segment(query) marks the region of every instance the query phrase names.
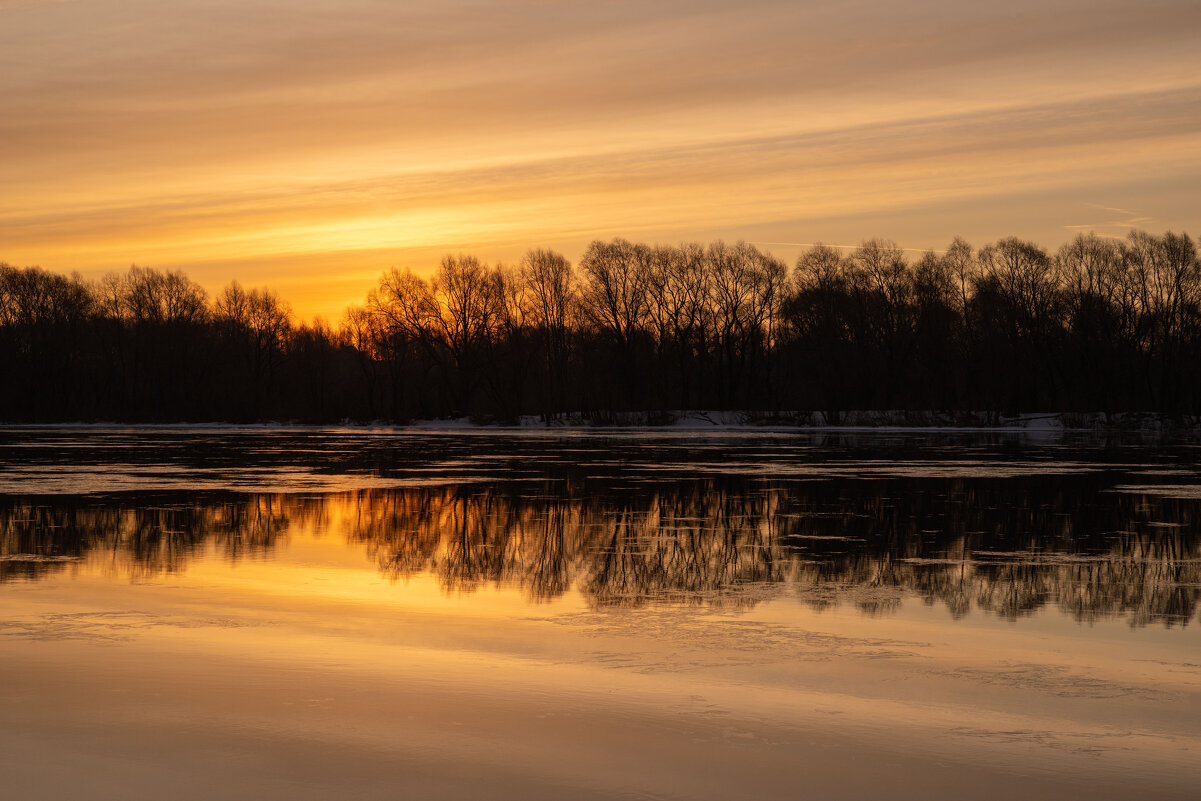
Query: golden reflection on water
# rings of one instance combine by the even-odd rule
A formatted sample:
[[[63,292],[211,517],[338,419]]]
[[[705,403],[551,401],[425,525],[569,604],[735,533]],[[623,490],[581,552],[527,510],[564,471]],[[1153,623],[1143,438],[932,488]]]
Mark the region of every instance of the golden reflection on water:
[[[655,493],[623,501],[511,495],[472,488],[354,493],[322,497],[267,496],[156,506],[14,503],[5,510],[2,547],[5,583],[0,585],[0,756],[15,797],[207,798],[452,797],[777,797],[804,792],[825,798],[889,797],[1184,797],[1195,778],[1201,684],[1196,628],[1130,627],[1129,622],[1165,621],[1197,570],[1196,545],[1183,526],[1129,531],[1096,557],[1027,549],[994,563],[974,557],[964,532],[924,549],[884,531],[891,546],[815,553],[798,549],[804,538],[837,536],[779,493],[722,494],[703,487],[684,493]],[[854,516],[842,536],[878,538],[880,517]],[[962,598],[994,614],[963,616]]]
[[[870,495],[842,499],[834,512],[794,488],[727,491],[712,483],[702,483],[620,498],[522,493],[475,486],[374,490],[324,495],[258,495],[147,505],[15,500],[0,509],[0,581],[88,571],[140,581],[183,571],[210,549],[234,563],[274,558],[281,544],[332,538],[346,562],[357,565],[363,554],[392,582],[429,575],[445,594],[471,594],[485,587],[518,588],[528,601],[541,603],[576,593],[594,608],[676,603],[744,609],[776,597],[795,597],[816,608],[846,603],[870,614],[892,614],[913,595],[961,617],[975,609],[1013,620],[1050,606],[1080,622],[1120,617],[1133,625],[1186,623],[1195,618],[1201,594],[1201,539],[1189,504],[1173,506],[1153,497],[1112,496],[1112,510],[1100,520],[1073,520],[1074,497],[1026,508],[973,497],[969,488],[934,518]],[[1113,525],[1099,537],[1077,529]]]

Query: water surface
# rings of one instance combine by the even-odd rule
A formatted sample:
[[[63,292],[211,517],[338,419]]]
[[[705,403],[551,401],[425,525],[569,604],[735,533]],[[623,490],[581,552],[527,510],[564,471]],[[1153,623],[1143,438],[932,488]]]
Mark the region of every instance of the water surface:
[[[1006,434],[432,432],[292,429],[4,429],[0,437],[0,767],[19,798],[393,798],[398,797],[597,798],[869,797],[1189,798],[1198,788],[1201,697],[1201,472],[1195,443],[1075,434],[1040,441]]]

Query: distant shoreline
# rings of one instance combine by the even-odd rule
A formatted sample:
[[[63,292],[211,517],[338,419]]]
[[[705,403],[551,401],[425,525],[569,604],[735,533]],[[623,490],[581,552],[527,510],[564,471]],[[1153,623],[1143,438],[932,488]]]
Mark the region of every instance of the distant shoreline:
[[[463,417],[413,420],[401,424],[379,420],[308,423],[293,421],[227,422],[221,421],[189,422],[110,421],[0,422],[0,430],[36,429],[259,430],[341,430],[439,433],[507,431],[546,432],[632,431],[705,433],[710,432],[776,432],[805,431],[822,432],[1045,433],[1084,431],[1146,433],[1201,432],[1201,417],[1189,415],[1171,416],[1152,413],[1085,413],[1051,412],[1008,415],[990,412],[848,411],[836,415],[820,412],[784,412],[676,410],[663,412],[585,413],[564,414],[545,421],[540,415],[527,415],[508,421]]]

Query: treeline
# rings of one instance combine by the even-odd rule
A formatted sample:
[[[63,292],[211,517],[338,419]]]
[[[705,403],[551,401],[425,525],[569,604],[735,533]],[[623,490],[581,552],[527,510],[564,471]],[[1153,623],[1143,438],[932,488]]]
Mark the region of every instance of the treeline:
[[[1201,265],[1195,243],[1187,234],[1133,232],[1124,241],[1083,234],[1054,253],[1012,237],[975,251],[962,240],[911,261],[894,243],[871,239],[849,254],[820,244],[804,252],[793,267],[745,242],[649,246],[618,239],[592,242],[577,266],[551,250],[530,250],[517,266],[487,266],[471,255],[447,256],[431,280],[394,268],[335,326],[321,319],[300,324],[276,292],[231,284],[214,298],[183,273],[136,267],[93,283],[34,268],[0,267],[0,421],[392,421],[469,415],[485,421],[585,412],[601,422],[618,412],[687,409],[822,410],[832,422],[849,409],[1201,413]]]

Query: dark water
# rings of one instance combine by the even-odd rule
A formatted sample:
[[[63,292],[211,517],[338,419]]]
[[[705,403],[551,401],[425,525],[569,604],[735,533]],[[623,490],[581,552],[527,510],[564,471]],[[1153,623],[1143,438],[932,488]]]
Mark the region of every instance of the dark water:
[[[1012,434],[714,432],[507,433],[277,429],[92,429],[8,429],[0,433],[0,641],[9,717],[11,768],[28,797],[74,797],[86,785],[99,797],[156,797],[174,775],[202,782],[177,797],[388,797],[398,775],[419,775],[421,792],[444,797],[774,797],[793,790],[798,759],[822,797],[983,795],[1187,797],[1195,784],[1201,690],[1201,450],[1191,441],[1069,433],[1041,439]],[[63,767],[49,786],[28,748],[40,738],[57,744]],[[361,697],[363,673],[378,690],[372,703]],[[408,735],[386,724],[407,709]],[[233,771],[213,787],[214,765]],[[638,761],[638,770],[614,770],[622,759]]]
[[[215,544],[229,559],[269,557],[295,526],[327,531],[334,513],[349,547],[359,546],[386,577],[433,574],[447,591],[469,591],[483,584],[519,587],[534,602],[577,591],[593,606],[636,606],[661,601],[738,605],[783,592],[816,604],[848,602],[869,613],[886,613],[910,596],[941,605],[956,618],[976,610],[1013,620],[1048,607],[1082,621],[1117,617],[1136,625],[1183,625],[1196,618],[1201,594],[1201,483],[1194,446],[1133,445],[1094,440],[1039,445],[999,436],[579,436],[432,435],[372,436],[300,432],[192,434],[115,432],[81,438],[72,433],[9,432],[2,447],[0,580],[35,579],[71,569],[80,560],[109,560],[115,555],[141,576],[183,570],[192,556]]]

